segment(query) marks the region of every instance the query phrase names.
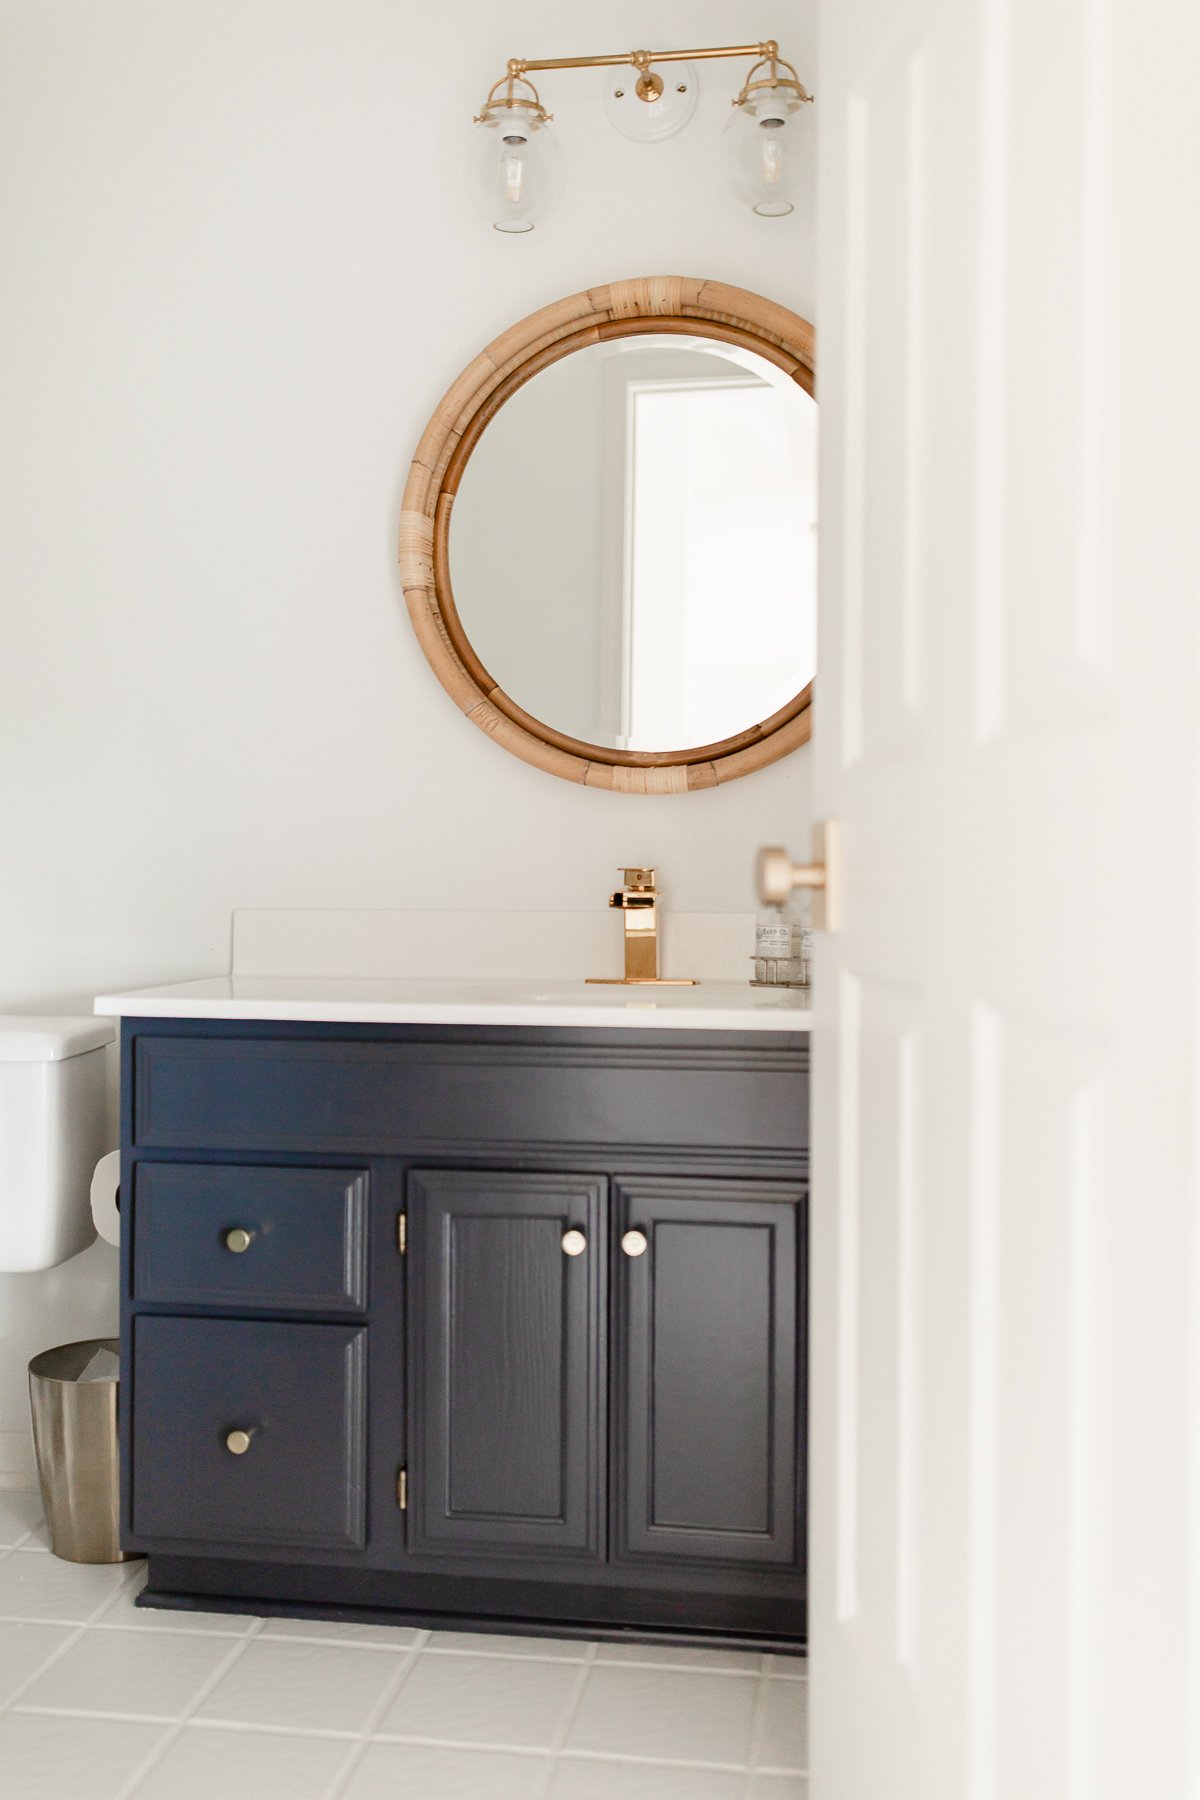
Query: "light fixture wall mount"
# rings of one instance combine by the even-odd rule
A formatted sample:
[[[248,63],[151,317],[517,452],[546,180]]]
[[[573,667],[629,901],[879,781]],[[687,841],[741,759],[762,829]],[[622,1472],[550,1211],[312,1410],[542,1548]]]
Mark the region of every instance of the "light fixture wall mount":
[[[725,134],[725,160],[736,193],[760,216],[784,216],[794,209],[789,190],[795,133],[788,130],[790,118],[814,98],[803,86],[795,66],[781,56],[777,41],[769,39],[758,43],[554,58],[509,58],[505,75],[492,86],[475,120],[476,198],[498,231],[528,232],[550,205],[557,182],[555,134],[545,129],[553,121],[529,76],[533,73],[592,68],[628,68],[636,74],[605,93],[606,112],[617,129],[635,141],[650,142],[672,136],[686,124],[696,105],[697,85],[692,62],[752,57],[752,67],[732,104],[735,110]],[[659,66],[678,65],[674,80],[665,79]]]

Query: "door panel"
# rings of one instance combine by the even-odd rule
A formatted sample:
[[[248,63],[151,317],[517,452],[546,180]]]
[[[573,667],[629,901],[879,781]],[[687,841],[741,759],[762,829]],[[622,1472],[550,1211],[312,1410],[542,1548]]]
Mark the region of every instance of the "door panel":
[[[842,822],[844,894],[840,930],[818,941],[814,987],[811,1781],[821,1800],[1094,1800],[1191,1793],[1200,1764],[1195,1708],[1197,1555],[1195,1284],[1197,807],[1196,496],[1200,488],[1200,234],[1195,9],[1153,0],[839,0],[822,6],[819,182],[821,473],[820,676],[813,748],[814,814]],[[1139,924],[1128,986],[1116,979],[1118,922]]]
[[[413,1417],[418,1423],[410,1470],[410,1548],[418,1551],[524,1551],[538,1545],[575,1555],[602,1554],[604,1408],[600,1376],[605,1352],[606,1183],[601,1178],[462,1171],[424,1171],[411,1175],[409,1196],[412,1315]],[[586,1243],[581,1254],[567,1255],[562,1242],[568,1231],[581,1232]]]
[[[706,1562],[793,1563],[797,1548],[797,1388],[802,1341],[797,1314],[803,1224],[802,1189],[771,1183],[646,1178],[621,1180],[615,1205],[619,1319],[617,1432],[621,1458],[618,1512],[619,1557],[685,1557]],[[642,1255],[628,1256],[619,1241],[631,1230],[643,1233],[648,1246]]]

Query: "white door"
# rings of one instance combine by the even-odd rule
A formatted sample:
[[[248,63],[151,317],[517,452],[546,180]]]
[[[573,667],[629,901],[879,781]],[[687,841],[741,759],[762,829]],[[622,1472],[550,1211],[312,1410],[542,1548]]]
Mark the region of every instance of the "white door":
[[[818,941],[814,1107],[811,1800],[1177,1800],[1200,1791],[1196,1626],[1200,1611],[1200,1257],[1196,1227],[1197,1024],[1200,1019],[1196,520],[1200,513],[1197,79],[1194,6],[1167,0],[825,0],[820,55],[821,647],[815,737],[817,815],[843,821],[844,930]]]

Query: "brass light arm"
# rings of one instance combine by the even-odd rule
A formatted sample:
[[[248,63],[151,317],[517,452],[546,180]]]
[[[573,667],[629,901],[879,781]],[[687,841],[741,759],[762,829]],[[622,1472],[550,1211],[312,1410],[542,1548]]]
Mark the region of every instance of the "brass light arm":
[[[701,60],[719,58],[752,56],[759,59],[778,58],[778,45],[772,39],[766,42],[701,49],[648,52],[636,51],[607,55],[550,59],[509,59],[508,68],[512,75],[560,69],[627,65],[636,66],[646,63]]]
[[[506,75],[495,85],[483,110],[483,117],[498,105],[514,105],[514,83],[522,82],[532,90],[534,104],[540,108],[536,91],[526,79],[530,72],[602,67],[629,66],[639,70],[638,97],[650,102],[662,93],[662,81],[651,72],[653,64],[744,57],[755,58],[755,64],[734,104],[741,104],[753,89],[764,86],[782,86],[792,90],[800,102],[809,102],[813,96],[804,88],[793,65],[781,56],[775,39],[756,43],[663,51],[636,50],[620,53],[577,57],[529,59],[509,58]],[[753,77],[764,64],[768,71],[766,81],[755,82]],[[506,98],[498,103],[493,97],[498,88],[507,85]]]

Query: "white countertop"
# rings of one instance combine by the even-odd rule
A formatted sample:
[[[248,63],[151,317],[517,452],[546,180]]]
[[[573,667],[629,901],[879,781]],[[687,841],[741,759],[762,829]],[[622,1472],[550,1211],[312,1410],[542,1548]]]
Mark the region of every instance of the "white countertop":
[[[813,1025],[809,993],[804,990],[752,988],[747,982],[705,981],[695,986],[628,987],[567,980],[331,977],[234,975],[99,996],[93,1008],[99,1015],[206,1020],[488,1026],[763,1031],[809,1031]]]

